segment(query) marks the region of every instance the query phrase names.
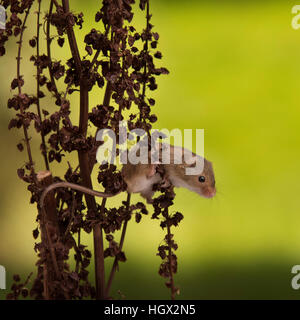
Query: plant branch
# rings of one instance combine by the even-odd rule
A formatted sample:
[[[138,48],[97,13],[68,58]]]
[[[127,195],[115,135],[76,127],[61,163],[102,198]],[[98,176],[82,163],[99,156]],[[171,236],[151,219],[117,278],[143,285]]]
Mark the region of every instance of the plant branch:
[[[56,7],[59,7],[59,5],[56,0],[52,0],[50,1],[54,3]]]
[[[92,60],[90,69],[91,71],[98,58],[101,51],[102,50],[98,49],[95,54]]]
[[[53,75],[52,66],[51,49],[51,45],[52,39],[50,36],[51,17],[52,15],[53,9],[53,5],[54,1],[52,0],[51,0],[49,10],[47,22],[46,36],[47,42],[47,55],[50,61],[50,64],[48,64],[48,68],[51,82],[54,92],[55,96],[57,100],[60,100],[60,95],[57,88],[55,80]]]
[[[92,60],[90,69],[91,71],[98,58],[101,51],[101,49],[97,49],[97,50]],[[108,33],[110,29],[110,26],[108,26],[105,31],[105,35],[107,38]]]
[[[40,53],[39,49],[40,29],[40,20],[41,4],[41,0],[38,0],[37,22],[37,33],[36,40],[37,56],[37,60],[39,60]],[[40,106],[39,91],[40,93],[40,75],[41,71],[39,66],[37,63],[37,77],[36,75],[37,81],[37,109],[38,115],[40,119],[41,125],[42,123],[42,118]],[[42,152],[42,154],[44,158],[46,170],[49,170],[49,164],[47,156],[47,147],[45,142],[45,138],[43,130],[41,127]]]
[[[72,25],[67,21],[67,33],[70,47],[74,61],[76,68],[79,73],[79,76],[81,73],[81,60],[78,48],[76,39]],[[62,0],[63,8],[63,9],[66,14],[70,14],[69,3],[69,1],[67,0]]]
[[[106,297],[110,296],[109,295],[110,290],[115,273],[118,266],[118,260],[116,256],[114,260],[114,261],[109,277],[106,288]],[[121,251],[123,247],[125,237],[128,221],[127,219],[126,219],[123,225],[120,241],[119,248],[120,252]],[[129,212],[130,201],[131,195],[129,192],[127,196],[126,207],[126,212]]]
[[[22,91],[20,80],[21,74],[20,76],[21,60],[21,54],[23,38],[24,32],[26,27],[26,23],[30,10],[31,6],[26,10],[24,20],[21,28],[20,37],[18,43],[17,64],[17,70],[18,88],[18,92],[19,96],[21,95]],[[31,172],[34,173],[33,161],[30,144],[30,140],[28,136],[28,131],[23,121],[22,127],[23,125],[23,129],[25,140],[29,161],[30,169],[31,167]],[[20,110],[22,115],[24,116],[25,111],[24,113],[23,103],[21,101],[20,106]]]
[[[149,29],[150,15],[149,0],[147,0],[146,7],[146,34],[147,32],[145,44],[143,50],[145,55],[148,51],[148,35]],[[145,99],[146,90],[147,78],[147,59],[145,59],[143,76],[143,80],[142,95],[142,101],[146,100]],[[142,112],[140,112],[140,120],[142,120]]]
[[[168,246],[168,260],[170,277],[171,295],[171,300],[175,300],[176,289],[175,287],[173,274],[172,267],[173,258],[172,255],[172,248],[170,244],[171,236],[170,226],[167,219],[167,224]],[[168,216],[169,218],[169,213]]]
[[[81,61],[74,32],[72,25],[68,23],[67,26],[67,31],[69,44],[75,64],[76,69],[80,77],[80,109],[79,130],[82,136],[86,137],[87,132],[89,99],[88,93],[88,89],[86,81],[81,74]],[[96,299],[104,299],[105,295],[105,280],[104,257],[103,240],[102,229],[100,225],[96,225],[93,227],[94,245],[95,268],[96,286]],[[80,169],[80,173],[82,180],[84,186],[91,189],[93,188],[90,175],[88,151],[83,150],[79,150],[78,154]],[[94,216],[97,211],[96,201],[94,197],[86,194],[85,197],[88,209]],[[64,12],[68,15],[70,13],[69,8],[69,0],[62,0]],[[105,204],[102,200],[102,205]]]
[[[144,52],[147,53],[148,51],[148,35],[149,29],[150,15],[149,0],[147,0],[146,9],[146,29],[147,33],[146,40],[144,48]],[[147,70],[147,61],[145,58],[144,73],[144,80],[143,87],[142,98],[144,101],[146,89],[146,85],[147,81],[146,82]]]
[[[50,276],[51,264],[51,260],[54,271],[56,279],[54,280],[61,281],[62,279],[62,275],[60,270],[56,253],[55,247],[52,240],[53,235],[55,235],[54,241],[61,241],[60,238],[59,224],[58,219],[56,207],[56,202],[53,191],[46,196],[45,200],[45,204],[42,208],[38,208],[41,214],[40,222],[41,226],[42,234],[41,238],[43,243],[47,243],[47,248],[50,254],[50,258],[48,258],[48,253],[46,253],[46,259],[43,264],[44,270],[44,295],[45,299],[52,299],[51,295],[49,291],[49,285],[52,280]],[[37,174],[37,180],[40,187],[44,188],[52,184],[53,180],[52,175],[50,171],[39,171]],[[69,300],[69,294],[66,292],[64,292],[65,298]]]

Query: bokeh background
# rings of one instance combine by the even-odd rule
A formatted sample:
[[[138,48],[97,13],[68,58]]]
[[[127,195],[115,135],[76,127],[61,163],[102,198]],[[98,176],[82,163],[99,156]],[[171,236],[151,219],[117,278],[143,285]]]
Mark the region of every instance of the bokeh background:
[[[175,282],[180,288],[180,299],[300,299],[300,292],[291,288],[291,267],[300,263],[300,162],[299,103],[300,81],[300,30],[296,31],[291,26],[293,1],[183,1],[151,0],[152,22],[160,35],[159,49],[163,54],[163,65],[168,67],[170,74],[159,79],[159,89],[154,96],[157,101],[155,111],[159,119],[155,128],[205,128],[205,155],[214,164],[218,193],[214,199],[204,199],[184,189],[177,190],[174,209],[184,213],[184,219],[175,231],[175,238],[179,245],[178,254],[179,264]],[[16,47],[14,42],[9,42],[8,54],[0,59],[1,84],[0,89],[1,180],[0,189],[0,264],[6,266],[9,286],[13,273],[19,273],[25,278],[35,267],[36,257],[33,248],[32,230],[36,227],[35,218],[37,209],[29,204],[29,194],[24,183],[17,178],[16,169],[23,165],[26,154],[18,152],[16,145],[22,138],[21,132],[7,130],[8,123],[13,114],[6,106],[6,101],[14,93],[9,90],[11,80],[15,77]],[[142,224],[130,223],[124,247],[128,261],[122,264],[114,282],[112,293],[117,298],[119,288],[127,299],[169,299],[169,293],[158,273],[160,259],[156,255],[157,248],[164,236],[158,222],[143,216]],[[95,9],[100,8],[100,1],[91,0],[79,1],[71,0],[73,11],[83,11],[85,15],[84,29],[77,33],[79,40],[92,28]],[[29,37],[26,33],[22,73],[26,75],[27,91],[35,93],[32,65],[28,60],[32,52],[27,44]],[[70,55],[66,45],[63,50],[56,48],[53,55],[63,60]],[[91,93],[91,107],[99,103],[103,93],[98,91]],[[140,13],[134,18],[139,29],[144,27],[144,16]],[[44,107],[54,110],[53,100],[43,99]],[[122,201],[126,195],[121,195],[115,200],[109,200],[109,205]],[[35,16],[29,22],[29,30],[35,26]],[[78,107],[76,93],[72,98],[74,108]],[[87,242],[92,249],[91,236],[86,236]],[[33,137],[32,143],[39,144],[39,138]],[[0,291],[0,299],[4,298],[6,291]],[[107,273],[112,263],[107,260]],[[89,280],[93,281],[93,266]],[[56,168],[55,174],[63,173]],[[74,121],[78,115],[74,112]],[[38,169],[42,162],[38,161]]]

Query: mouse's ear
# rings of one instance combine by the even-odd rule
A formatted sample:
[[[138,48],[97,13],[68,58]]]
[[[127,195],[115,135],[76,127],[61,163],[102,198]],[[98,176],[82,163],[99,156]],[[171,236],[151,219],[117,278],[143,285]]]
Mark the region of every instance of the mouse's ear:
[[[157,163],[151,164],[150,163],[148,167],[147,178],[149,178],[153,177],[156,173],[156,169],[159,164],[159,162]]]
[[[194,167],[196,166],[197,156],[194,156],[190,158],[186,160],[185,159],[183,163],[179,165],[181,168]]]

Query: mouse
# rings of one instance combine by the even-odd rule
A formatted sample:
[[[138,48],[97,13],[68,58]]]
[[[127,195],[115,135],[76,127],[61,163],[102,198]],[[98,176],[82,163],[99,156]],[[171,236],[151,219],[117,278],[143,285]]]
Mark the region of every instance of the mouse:
[[[149,204],[153,203],[153,196],[155,192],[153,186],[159,183],[163,186],[173,186],[179,188],[185,188],[196,193],[205,198],[211,198],[215,196],[216,192],[214,173],[212,163],[204,158],[200,157],[189,150],[179,147],[166,144],[159,144],[160,156],[159,161],[155,163],[143,164],[139,163],[135,164],[128,163],[123,165],[121,172],[124,180],[127,186],[126,191],[129,193],[139,193]],[[68,188],[82,192],[96,197],[109,198],[114,196],[120,193],[113,194],[97,191],[69,182],[64,181],[51,184],[44,190],[40,199],[40,207],[43,208],[44,200],[48,192],[57,188]],[[186,169],[195,167],[202,158],[204,165],[202,172],[198,174],[194,174],[186,175]],[[170,160],[167,164],[162,163],[161,152],[166,146],[170,151]],[[178,164],[178,157],[182,157],[182,161]],[[183,150],[187,156],[183,158]],[[164,171],[163,175],[158,171]],[[162,170],[157,170],[160,166]]]
[[[148,203],[153,203],[152,198],[155,192],[153,189],[154,184],[161,183],[162,186],[166,187],[171,185],[178,188],[185,188],[196,193],[205,198],[211,198],[215,196],[216,192],[215,179],[213,167],[211,162],[182,147],[174,146],[164,143],[159,143],[159,159],[158,163],[150,164],[124,164],[122,170],[122,174],[127,186],[127,192],[132,193],[138,193],[147,200]],[[203,170],[196,174],[186,174],[186,170],[189,168],[193,168],[201,163],[203,164]],[[165,147],[169,150],[170,158],[168,159],[168,163],[164,164],[162,160],[162,151]],[[163,176],[157,171],[162,171],[164,172]],[[157,170],[159,166],[163,170]]]

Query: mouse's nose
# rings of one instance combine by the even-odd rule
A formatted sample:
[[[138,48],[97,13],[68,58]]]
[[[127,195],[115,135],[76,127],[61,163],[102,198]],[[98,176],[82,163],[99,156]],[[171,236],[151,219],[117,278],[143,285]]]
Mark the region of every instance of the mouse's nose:
[[[216,189],[212,187],[209,187],[205,189],[203,193],[206,198],[210,198],[214,197],[216,193]]]

